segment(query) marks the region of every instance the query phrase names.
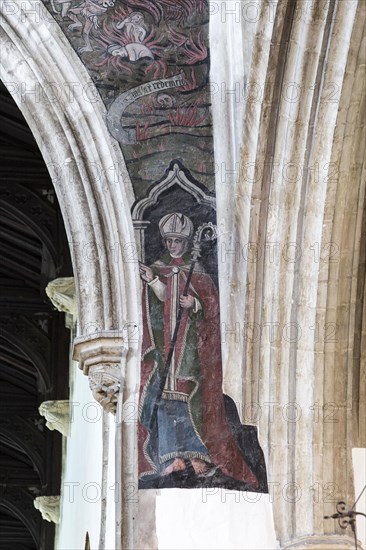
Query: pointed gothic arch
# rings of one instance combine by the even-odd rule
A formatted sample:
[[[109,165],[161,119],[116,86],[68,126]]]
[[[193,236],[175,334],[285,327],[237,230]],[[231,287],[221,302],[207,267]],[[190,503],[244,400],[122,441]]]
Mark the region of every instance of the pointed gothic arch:
[[[134,242],[134,237],[130,209],[133,199],[133,192],[122,155],[116,142],[111,138],[104,121],[105,109],[85,68],[56,23],[39,0],[26,0],[22,2],[7,2],[3,14],[3,25],[0,36],[2,50],[0,76],[23,114],[36,140],[51,176],[59,202],[69,242],[79,307],[79,345],[97,342],[101,334],[118,349],[122,369],[125,374],[124,385],[120,398],[132,402],[137,400],[137,382],[139,378],[138,343],[137,338],[129,339],[126,331],[120,336],[123,327],[129,322],[139,323],[140,314],[139,293],[139,281],[135,264],[124,260],[123,253],[124,246]],[[132,482],[136,481],[136,436],[133,424],[124,424],[119,436],[124,438],[123,462],[120,476]],[[124,547],[131,547],[133,534],[133,504],[126,503],[123,493],[117,504],[122,521],[117,523],[116,548],[121,547],[123,531]],[[108,359],[109,347],[102,355],[100,362]],[[96,353],[88,348],[86,355]]]

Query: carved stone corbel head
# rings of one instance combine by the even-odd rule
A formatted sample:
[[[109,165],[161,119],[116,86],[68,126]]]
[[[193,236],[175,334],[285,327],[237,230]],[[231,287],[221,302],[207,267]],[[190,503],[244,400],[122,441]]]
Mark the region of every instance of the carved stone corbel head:
[[[118,397],[118,393],[123,390],[124,378],[124,364],[123,359],[127,352],[127,347],[120,331],[102,331],[89,336],[76,338],[74,342],[74,351],[73,358],[79,362],[79,366],[85,374],[89,376],[89,383],[93,396],[106,412],[116,414],[116,410]]]
[[[56,309],[59,311],[69,313],[76,317],[77,315],[77,306],[75,286],[75,282],[73,277],[68,277],[64,278],[58,278],[49,282],[45,290],[47,295]]]
[[[49,522],[52,522],[56,524],[60,523],[60,496],[40,496],[35,498],[33,502],[35,508],[40,511],[43,519]]]
[[[121,370],[120,366],[112,363],[91,366],[89,370],[89,383],[94,399],[99,402],[102,407],[106,412],[110,412],[115,415],[117,406],[118,394],[120,390],[121,378]]]
[[[39,411],[40,415],[46,417],[46,427],[51,430],[55,430],[59,431],[62,435],[67,436],[69,435],[70,423],[70,402],[67,400],[57,400],[53,401],[43,401],[39,407]]]
[[[78,305],[76,295],[75,282],[74,277],[64,277],[55,279],[49,282],[45,290],[47,295],[55,308],[59,311],[65,313],[65,326],[72,331],[78,315]]]

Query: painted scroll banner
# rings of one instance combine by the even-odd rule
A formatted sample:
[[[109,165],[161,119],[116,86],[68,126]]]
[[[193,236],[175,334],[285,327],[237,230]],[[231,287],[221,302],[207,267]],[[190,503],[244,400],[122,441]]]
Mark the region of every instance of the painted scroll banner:
[[[138,99],[157,92],[185,86],[184,73],[180,73],[170,78],[154,80],[131,89],[119,95],[114,101],[110,107],[107,114],[106,120],[109,131],[114,138],[122,144],[133,144],[137,142],[136,129],[132,128],[125,129],[122,124],[121,119],[126,108],[132,103]]]

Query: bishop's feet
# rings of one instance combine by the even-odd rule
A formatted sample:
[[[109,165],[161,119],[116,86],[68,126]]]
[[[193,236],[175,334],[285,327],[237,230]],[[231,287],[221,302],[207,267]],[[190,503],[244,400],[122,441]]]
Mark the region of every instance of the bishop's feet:
[[[176,458],[172,463],[163,470],[162,475],[165,476],[173,473],[174,472],[182,471],[186,469],[186,464],[183,458]],[[210,469],[206,462],[200,459],[196,458],[192,458],[191,463],[196,475],[202,475]]]
[[[202,460],[196,458],[192,458],[191,461],[193,468],[196,474],[197,475],[201,475],[205,473],[205,472],[209,470],[209,465],[208,467],[207,463]]]
[[[174,472],[181,471],[185,469],[186,467],[184,460],[181,458],[176,458],[172,463],[163,470],[162,475],[165,476],[173,473]]]

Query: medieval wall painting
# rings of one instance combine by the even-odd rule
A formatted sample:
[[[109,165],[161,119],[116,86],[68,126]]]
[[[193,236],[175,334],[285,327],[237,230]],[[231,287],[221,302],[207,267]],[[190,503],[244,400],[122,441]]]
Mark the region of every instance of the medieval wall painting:
[[[173,161],[164,178],[151,187],[145,198],[136,202],[132,210],[133,221],[137,229],[141,255],[140,276],[142,280],[143,336],[139,417],[139,463],[140,487],[222,487],[261,492],[267,491],[266,475],[262,451],[259,446],[255,426],[241,426],[234,402],[222,393],[222,374],[219,301],[217,283],[215,197],[177,161]]]
[[[143,331],[139,417],[139,484],[141,488],[164,487],[216,487],[263,492],[268,491],[263,454],[258,442],[256,427],[241,425],[235,403],[222,393],[221,339],[217,268],[214,159],[209,89],[209,59],[208,36],[209,6],[206,0],[44,0],[88,70],[107,108],[106,123],[111,134],[120,144],[132,182],[136,199],[132,212],[140,259],[139,268],[142,289]]]

